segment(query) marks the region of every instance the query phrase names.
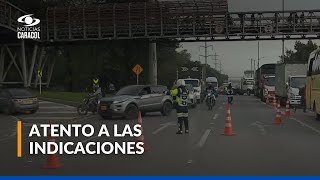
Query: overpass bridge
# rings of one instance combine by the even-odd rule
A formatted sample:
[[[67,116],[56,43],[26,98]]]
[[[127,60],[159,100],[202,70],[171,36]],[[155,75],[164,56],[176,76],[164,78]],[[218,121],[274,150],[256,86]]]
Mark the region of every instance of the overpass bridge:
[[[228,12],[228,5],[226,0],[183,1],[140,2],[132,3],[117,3],[97,5],[66,7],[48,7],[45,17],[41,17],[41,42],[31,41],[17,41],[16,36],[16,30],[19,25],[17,22],[17,18],[28,13],[13,5],[4,0],[0,0],[0,43],[2,44],[0,61],[3,65],[5,51],[8,54],[12,62],[10,67],[14,65],[16,69],[20,69],[20,73],[25,86],[31,85],[32,74],[35,70],[34,66],[37,64],[38,68],[44,67],[42,63],[46,56],[45,47],[71,42],[86,41],[144,39],[150,41],[149,52],[150,75],[151,83],[157,84],[157,76],[156,41],[159,39],[174,39],[180,41],[241,41],[264,40],[299,39],[320,39],[320,10],[288,11],[234,12]],[[15,42],[22,48],[16,51],[19,54],[21,69],[15,60],[14,53],[8,51],[8,44]],[[31,62],[27,63],[25,57],[25,42],[29,46],[34,47]],[[4,69],[1,65],[0,72],[0,82],[4,80]],[[29,70],[25,65],[30,64]],[[38,52],[38,45],[42,47]],[[37,63],[35,58],[39,59]]]

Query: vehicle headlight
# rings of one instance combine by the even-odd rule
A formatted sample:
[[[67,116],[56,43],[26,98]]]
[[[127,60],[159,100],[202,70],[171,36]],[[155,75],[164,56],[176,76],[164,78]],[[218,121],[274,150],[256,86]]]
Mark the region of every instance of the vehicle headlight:
[[[117,100],[112,103],[114,104],[123,103],[124,102],[128,100],[129,99],[126,99],[122,100]]]

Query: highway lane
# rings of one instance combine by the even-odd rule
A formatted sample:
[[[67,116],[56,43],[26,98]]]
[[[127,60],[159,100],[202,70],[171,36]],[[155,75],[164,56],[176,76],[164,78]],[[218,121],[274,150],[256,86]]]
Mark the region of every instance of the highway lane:
[[[318,142],[320,134],[316,131],[320,128],[320,122],[311,119],[312,113],[293,112],[291,119],[283,117],[284,124],[280,126],[274,125],[275,111],[254,97],[236,96],[231,110],[232,114],[233,129],[236,135],[231,137],[221,136],[225,125],[226,111],[225,96],[220,96],[216,105],[212,111],[207,110],[205,103],[190,111],[190,134],[175,135],[177,129],[175,113],[165,118],[156,112],[143,117],[143,124],[145,132],[145,142],[151,149],[143,155],[92,155],[60,156],[60,160],[64,163],[64,168],[53,170],[46,170],[41,168],[46,156],[32,156],[24,154],[23,158],[19,159],[15,158],[15,139],[2,144],[1,155],[8,164],[0,169],[1,174],[54,174],[77,175],[320,175],[318,168],[320,164],[320,146]],[[105,120],[96,115],[83,118],[79,118],[77,122],[83,124],[89,123],[99,128],[103,123],[110,125],[117,124],[121,126],[128,124],[134,125],[136,121],[119,119]],[[104,137],[94,137],[90,139],[79,137],[70,141],[134,141],[134,138],[122,138],[112,139]],[[27,140],[24,147],[27,147]],[[298,122],[302,121],[305,125]],[[71,139],[62,139],[66,141]]]

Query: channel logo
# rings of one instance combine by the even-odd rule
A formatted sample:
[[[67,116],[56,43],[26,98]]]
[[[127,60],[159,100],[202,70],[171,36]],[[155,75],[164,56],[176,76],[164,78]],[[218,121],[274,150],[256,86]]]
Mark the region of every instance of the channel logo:
[[[27,15],[26,15],[19,17],[17,21],[20,23],[25,24],[24,26],[26,26],[26,27],[38,25],[40,23],[40,19],[38,19],[31,16],[34,14],[29,14]]]
[[[20,39],[40,39],[40,28],[41,27],[37,26],[40,22],[40,19],[38,19],[33,17],[32,18],[33,14],[29,14],[22,16],[17,19],[18,22],[24,25],[17,28],[17,38]]]

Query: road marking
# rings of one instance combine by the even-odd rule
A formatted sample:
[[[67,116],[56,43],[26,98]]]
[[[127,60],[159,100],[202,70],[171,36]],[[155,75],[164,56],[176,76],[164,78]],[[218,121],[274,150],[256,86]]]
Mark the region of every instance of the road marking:
[[[171,125],[175,125],[174,124],[173,122],[169,122],[161,125],[163,126],[159,128],[152,133],[153,135],[154,133],[154,135],[158,133],[164,129]]]
[[[77,114],[77,112],[75,111],[59,111],[55,112],[49,111],[51,112],[38,112],[35,114]]]
[[[24,117],[26,118],[21,118],[19,119],[26,120],[71,120],[76,118],[74,117]]]
[[[215,114],[212,119],[215,120],[217,119],[219,115],[217,114]]]
[[[319,135],[320,133],[320,131],[317,129],[316,129],[313,127],[305,123],[301,122],[302,121],[295,119],[297,118],[290,118],[290,119],[295,121],[303,126],[304,126],[318,133]]]
[[[193,161],[192,160],[188,160],[187,163],[188,164],[192,164]]]
[[[221,106],[220,105],[219,110],[222,110],[224,108]]]
[[[199,142],[198,142],[197,146],[201,148],[201,146],[202,148],[205,143],[211,131],[211,129],[207,129],[202,136]]]
[[[49,106],[45,107],[39,107],[39,109],[67,109],[65,108],[74,109],[75,111],[76,108],[75,107],[61,106]]]
[[[264,127],[265,126],[262,122],[258,121],[255,122],[250,124],[249,127],[251,126],[255,126],[259,128],[258,129],[261,131],[262,135],[266,135],[266,131]]]
[[[210,123],[210,125],[214,125],[214,123]]]

